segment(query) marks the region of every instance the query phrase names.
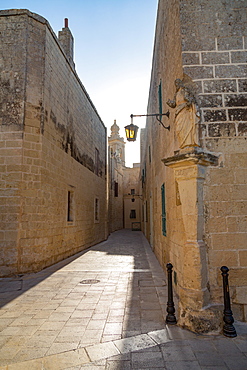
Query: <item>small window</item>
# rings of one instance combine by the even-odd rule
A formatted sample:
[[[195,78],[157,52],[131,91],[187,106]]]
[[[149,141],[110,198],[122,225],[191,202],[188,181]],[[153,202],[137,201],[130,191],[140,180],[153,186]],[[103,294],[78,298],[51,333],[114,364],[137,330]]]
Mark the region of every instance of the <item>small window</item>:
[[[95,149],[95,173],[98,177],[99,175],[99,151],[96,147]]]
[[[99,199],[97,198],[95,198],[94,211],[94,219],[95,223],[98,223],[99,221]]]
[[[67,213],[67,221],[69,222],[73,222],[73,192],[69,191],[68,192],[68,196]]]
[[[149,163],[151,163],[151,147],[149,145],[148,149],[149,147]]]
[[[162,232],[165,237],[167,235],[166,224],[166,211],[165,194],[165,186],[166,185],[162,184],[161,189],[162,206]]]
[[[130,218],[133,219],[137,218],[136,217],[136,210],[134,209],[135,210],[131,210],[130,214]]]
[[[131,189],[131,195],[135,195],[135,189]]]
[[[144,168],[142,170],[142,188],[145,182],[146,176],[146,163],[144,163]]]
[[[119,192],[118,182],[114,181],[114,196],[117,197],[118,197],[118,190]]]

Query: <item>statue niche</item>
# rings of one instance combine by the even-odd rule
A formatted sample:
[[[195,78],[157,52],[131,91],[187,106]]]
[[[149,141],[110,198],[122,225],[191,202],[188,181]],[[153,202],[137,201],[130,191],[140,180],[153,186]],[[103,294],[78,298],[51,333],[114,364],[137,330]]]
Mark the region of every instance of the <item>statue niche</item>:
[[[168,100],[167,103],[171,108],[175,108],[175,131],[178,139],[179,145],[181,149],[188,147],[200,146],[199,141],[199,131],[198,127],[200,119],[200,116],[196,108],[196,100],[194,95],[192,91],[191,85],[184,83],[180,78],[175,80],[176,91],[174,96],[174,100]]]

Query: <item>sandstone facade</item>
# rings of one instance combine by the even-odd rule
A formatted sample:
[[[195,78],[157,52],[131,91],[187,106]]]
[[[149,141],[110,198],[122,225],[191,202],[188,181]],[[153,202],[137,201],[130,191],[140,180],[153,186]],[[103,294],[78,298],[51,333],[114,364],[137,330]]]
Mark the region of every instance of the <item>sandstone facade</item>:
[[[1,245],[0,266],[1,275],[16,274],[41,269],[107,238],[106,193],[106,129],[86,91],[74,70],[72,36],[67,26],[64,28],[59,41],[47,21],[43,18],[26,10],[0,11],[0,119],[1,209],[0,232]],[[67,44],[71,46],[65,49],[67,36]]]
[[[124,202],[123,206],[124,214],[124,228],[135,230],[141,230],[141,220],[142,210],[141,205],[142,195],[140,189],[140,163],[134,163],[132,168],[125,167],[123,173]]]
[[[125,167],[125,143],[123,138],[119,134],[119,127],[115,120],[113,125],[111,127],[111,134],[108,138],[108,211],[109,233],[124,228],[136,229],[141,230],[141,204],[140,183],[139,178],[140,168],[140,164],[133,164],[133,168]]]
[[[123,171],[125,167],[125,143],[123,138],[119,134],[119,126],[117,125],[115,120],[113,125],[111,127],[111,134],[108,138],[108,194],[109,198],[108,203],[108,210],[109,232],[111,232],[122,229],[124,227],[123,204],[124,191],[123,178]]]
[[[247,191],[246,179],[247,155],[246,144],[247,136],[247,62],[246,2],[242,1],[202,0],[185,1],[181,0],[159,0],[149,100],[148,113],[157,113],[170,111],[170,118],[163,116],[162,120],[165,125],[170,125],[170,131],[163,129],[154,116],[148,118],[146,127],[142,134],[142,165],[144,202],[147,206],[149,216],[143,226],[146,235],[152,243],[154,250],[163,268],[170,261],[174,267],[174,286],[179,299],[179,324],[197,331],[217,330],[222,315],[216,306],[223,303],[220,267],[225,264],[230,270],[230,288],[233,311],[236,319],[247,320],[247,306],[243,293],[247,288],[247,259],[246,197]],[[182,143],[178,125],[194,120],[199,142],[194,141]],[[188,111],[190,106],[194,118],[184,118],[177,104],[183,93],[186,97],[184,105]],[[175,81],[180,79],[181,89],[176,88]],[[192,130],[187,134],[192,135]]]

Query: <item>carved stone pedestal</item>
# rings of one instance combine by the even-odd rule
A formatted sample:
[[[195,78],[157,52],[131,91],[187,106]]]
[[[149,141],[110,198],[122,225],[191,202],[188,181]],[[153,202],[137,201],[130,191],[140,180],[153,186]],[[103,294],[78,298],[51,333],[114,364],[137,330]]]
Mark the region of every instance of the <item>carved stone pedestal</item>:
[[[208,288],[207,253],[205,245],[203,241],[204,223],[203,206],[203,186],[205,178],[207,166],[217,165],[217,157],[209,153],[206,153],[197,148],[192,147],[180,152],[172,157],[166,158],[162,160],[165,165],[174,169],[175,180],[177,184],[178,189],[186,240],[181,257],[183,264],[178,288],[179,298],[179,324],[194,331],[203,332],[214,330],[217,324],[215,320],[218,315],[214,313],[204,310],[210,303],[210,296]]]

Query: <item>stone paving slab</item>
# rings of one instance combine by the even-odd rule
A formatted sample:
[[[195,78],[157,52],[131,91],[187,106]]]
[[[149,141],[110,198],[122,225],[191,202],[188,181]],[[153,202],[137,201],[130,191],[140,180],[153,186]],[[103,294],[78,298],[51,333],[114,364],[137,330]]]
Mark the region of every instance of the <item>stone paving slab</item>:
[[[123,339],[116,341],[113,342],[118,349],[119,349],[120,353],[124,354],[130,352],[136,351],[144,348],[146,349],[147,348],[156,346],[157,343],[151,338],[146,334],[141,334],[143,335],[139,335]]]
[[[166,277],[142,233],[123,230],[111,234],[108,240],[36,274],[26,275],[12,279],[0,279],[0,370],[57,369],[75,370],[84,369],[177,369],[247,370],[247,324],[236,323],[238,337],[231,339],[220,336],[202,336],[177,327],[165,325],[167,294]]]
[[[95,361],[106,358],[112,357],[112,356],[120,354],[120,352],[116,346],[113,342],[109,342],[105,343],[102,343],[87,347],[86,346],[86,351],[91,361]]]
[[[134,337],[119,340],[111,342],[92,345],[78,350],[66,351],[62,353],[33,360],[20,362],[3,367],[0,367],[1,370],[32,369],[95,369],[99,368],[108,369],[154,369],[158,368],[167,369],[228,369],[246,370],[247,358],[246,346],[245,352],[241,352],[239,345],[246,343],[246,332],[235,344],[235,339],[221,338],[217,336],[213,337],[206,336],[206,337],[188,332],[190,339],[183,339],[174,340],[169,337],[168,330],[164,329],[163,331],[152,332]],[[179,328],[171,327],[170,332],[176,329],[176,336],[180,331],[182,339],[184,336],[184,330]],[[231,348],[232,356],[226,356],[227,348]],[[219,352],[219,343],[223,343]],[[236,352],[232,352],[235,348]]]

